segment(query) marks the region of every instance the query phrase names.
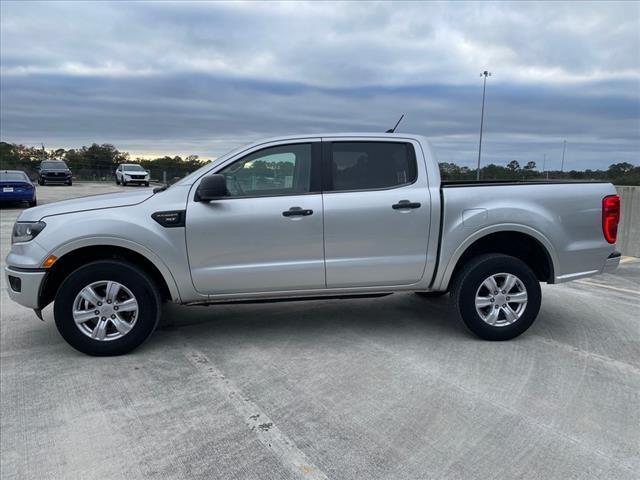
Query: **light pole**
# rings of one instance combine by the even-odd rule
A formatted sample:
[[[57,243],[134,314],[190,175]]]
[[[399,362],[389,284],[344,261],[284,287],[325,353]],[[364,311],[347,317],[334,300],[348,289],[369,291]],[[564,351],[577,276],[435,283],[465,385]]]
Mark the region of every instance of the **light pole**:
[[[479,76],[484,77],[483,82],[483,94],[482,99],[481,120],[480,129],[479,150],[478,155],[477,176],[477,180],[480,180],[480,174],[481,152],[483,127],[484,108],[485,102],[486,83],[487,77],[492,75],[491,72],[483,71]]]
[[[565,154],[566,148],[566,138],[563,142],[563,148],[561,166],[561,173],[563,173],[564,169]]]
[[[543,160],[543,169],[542,171],[544,176],[545,172],[546,172],[546,176],[548,180],[548,171],[547,173],[546,170],[546,153],[544,153]]]

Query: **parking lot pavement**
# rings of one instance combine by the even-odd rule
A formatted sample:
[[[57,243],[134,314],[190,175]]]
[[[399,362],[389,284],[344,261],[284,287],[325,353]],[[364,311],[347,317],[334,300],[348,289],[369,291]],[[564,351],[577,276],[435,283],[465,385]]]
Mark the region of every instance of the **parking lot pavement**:
[[[257,479],[324,478],[344,479],[507,478],[559,478],[638,479],[640,461],[640,260],[625,259],[618,272],[562,285],[543,285],[543,307],[536,324],[522,337],[505,343],[475,340],[460,324],[446,298],[427,300],[412,294],[397,294],[385,298],[202,307],[166,306],[162,326],[138,351],[124,357],[94,358],[82,355],[66,345],[55,329],[50,306],[44,312],[45,322],[38,321],[33,312],[8,301],[3,275],[0,334],[1,472],[3,479],[47,478],[92,479],[124,478]],[[122,187],[75,184],[71,187],[39,187],[40,201]],[[3,208],[1,230],[2,264],[9,248],[10,228],[19,210]]]

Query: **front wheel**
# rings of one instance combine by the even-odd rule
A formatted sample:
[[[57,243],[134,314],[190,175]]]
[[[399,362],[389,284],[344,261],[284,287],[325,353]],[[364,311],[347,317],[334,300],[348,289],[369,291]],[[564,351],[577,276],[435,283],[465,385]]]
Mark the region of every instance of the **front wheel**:
[[[499,254],[486,254],[471,261],[456,275],[452,292],[452,297],[457,306],[460,317],[469,329],[479,337],[488,340],[507,340],[517,337],[528,329],[536,319],[541,305],[541,290],[539,282],[534,273],[527,264],[517,258]]]
[[[88,264],[71,273],[62,283],[55,298],[54,313],[56,327],[65,340],[74,348],[89,355],[106,356],[126,354],[144,342],[157,326],[160,316],[160,298],[156,287],[145,273],[133,265],[121,261],[111,260],[103,260]]]

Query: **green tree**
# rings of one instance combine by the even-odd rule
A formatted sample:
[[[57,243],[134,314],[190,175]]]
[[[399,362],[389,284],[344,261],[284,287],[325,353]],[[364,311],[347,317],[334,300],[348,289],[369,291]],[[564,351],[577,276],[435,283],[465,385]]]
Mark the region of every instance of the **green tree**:
[[[518,161],[516,160],[512,160],[512,161],[508,163],[506,168],[512,173],[517,173],[520,169],[520,165]]]
[[[523,173],[526,179],[527,178],[531,178],[535,173],[537,166],[535,161],[529,161],[523,168]]]

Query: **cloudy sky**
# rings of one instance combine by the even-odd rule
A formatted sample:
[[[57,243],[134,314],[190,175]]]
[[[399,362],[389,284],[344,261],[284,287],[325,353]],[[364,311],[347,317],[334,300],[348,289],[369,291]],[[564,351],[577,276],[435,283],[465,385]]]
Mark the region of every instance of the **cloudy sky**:
[[[479,72],[488,68],[493,74],[487,85],[483,163],[536,160],[540,168],[546,152],[548,168],[559,168],[563,139],[567,140],[566,169],[605,168],[612,162],[626,161],[640,165],[640,3],[420,3],[286,3],[52,2],[39,3],[4,1],[0,2],[0,137],[4,141],[66,148],[107,141],[135,156],[196,154],[211,159],[240,144],[267,136],[328,131],[385,131],[405,112],[406,118],[398,131],[426,134],[432,141],[440,160],[472,166],[476,162],[482,88]]]

